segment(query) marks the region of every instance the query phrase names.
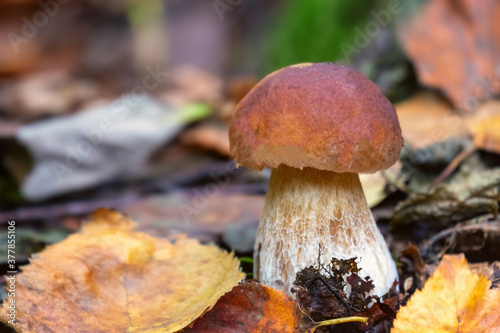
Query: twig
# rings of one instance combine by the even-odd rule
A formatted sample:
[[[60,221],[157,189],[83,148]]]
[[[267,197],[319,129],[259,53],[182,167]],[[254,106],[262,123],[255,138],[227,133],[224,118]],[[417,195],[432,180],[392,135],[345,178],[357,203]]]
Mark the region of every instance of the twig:
[[[474,146],[470,146],[459,153],[449,164],[441,173],[429,186],[427,190],[428,191],[429,191],[438,184],[440,183],[450,175],[462,162],[474,152],[476,151],[476,147]]]
[[[468,231],[479,231],[479,230],[487,232],[500,232],[500,222],[489,222],[491,223],[486,223],[467,225],[456,225],[455,227],[443,230],[432,237],[423,245],[423,252],[427,253],[432,246],[439,241],[446,237],[450,237],[448,245],[438,254],[438,258],[441,258],[452,246],[455,241],[456,237],[459,232]]]
[[[348,303],[342,298],[337,289],[329,283],[326,279],[326,278],[321,275],[317,276],[315,278],[317,281],[318,279],[324,283],[337,298],[340,302],[341,301],[345,308],[347,309],[349,315],[350,313],[351,315],[351,309]]]
[[[354,316],[350,317],[347,317],[334,319],[323,321],[318,323],[316,327],[320,327],[324,326],[353,322],[361,322],[366,324],[368,318],[364,317]]]

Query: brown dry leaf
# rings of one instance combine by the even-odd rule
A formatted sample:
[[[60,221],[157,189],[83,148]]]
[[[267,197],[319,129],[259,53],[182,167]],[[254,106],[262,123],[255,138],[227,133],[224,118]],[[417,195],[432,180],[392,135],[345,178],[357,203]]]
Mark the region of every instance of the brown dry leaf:
[[[368,277],[363,278],[364,274],[357,266],[356,257],[348,259],[332,258],[331,262],[324,264],[318,260],[317,264],[305,268],[297,273],[297,277],[292,290],[295,294],[301,310],[317,322],[329,321],[333,318],[344,318],[350,316],[366,318],[365,324],[354,323],[328,328],[327,332],[336,332],[347,333],[364,331],[379,332],[386,326],[390,327],[395,317],[396,312],[399,307],[399,296],[396,291],[397,285],[396,280],[382,302],[379,298],[369,295],[374,287],[372,280]],[[349,294],[345,290],[350,290]]]
[[[457,224],[450,228],[444,229],[423,242],[421,248],[423,256],[433,261],[438,260],[445,254],[455,254],[462,253],[469,257],[479,260],[490,261],[500,257],[500,226],[500,219],[487,222],[485,217],[481,217],[463,222]],[[475,272],[487,276],[493,283],[494,288],[500,283],[500,262],[494,262],[489,265],[484,263],[473,263],[468,266]]]
[[[254,86],[258,83],[258,79],[252,75],[244,76],[237,77],[231,80],[229,84],[229,91],[230,99],[236,104],[240,102]]]
[[[0,108],[10,117],[17,120],[25,122],[32,121],[45,116],[59,116],[71,112],[84,101],[96,98],[98,91],[95,85],[84,81],[72,78],[68,73],[62,70],[46,70],[29,74],[20,78],[9,80],[2,84],[0,94]]]
[[[17,277],[15,301],[17,312],[15,330],[25,332],[175,332],[185,327],[213,305],[225,293],[231,290],[245,275],[239,271],[239,260],[214,246],[201,246],[197,240],[181,238],[174,244],[166,240],[157,239],[142,233],[132,232],[136,224],[126,217],[112,210],[100,209],[94,213],[90,222],[83,227],[82,233],[72,235],[62,242],[49,247],[34,258]],[[9,319],[7,306],[10,300],[6,300],[0,311],[0,319],[6,323]]]
[[[427,92],[419,93],[408,99],[395,105],[405,141],[415,149],[423,148],[437,142],[454,137],[464,137],[472,135],[476,146],[478,148],[500,153],[500,101],[494,100],[488,101],[482,104],[474,114],[458,115],[449,104],[435,93]]]
[[[214,183],[201,188],[188,191],[175,191],[167,195],[151,196],[141,201],[127,206],[125,210],[128,214],[138,221],[138,230],[153,236],[163,238],[168,238],[180,233],[205,242],[211,241],[216,242],[222,237],[226,245],[238,252],[252,252],[255,239],[255,233],[264,205],[265,199],[263,195],[228,193],[222,192],[229,183],[228,175],[213,173]],[[221,186],[214,188],[215,183]],[[217,189],[220,193],[215,193]]]
[[[158,97],[167,104],[180,107],[190,103],[198,103],[207,104],[215,108],[221,105],[223,99],[222,92],[222,80],[216,76],[210,73],[192,66],[181,66],[172,68],[169,72],[168,80],[171,88],[166,91]]]
[[[469,264],[469,268],[474,272],[478,274],[486,276],[490,280],[492,281],[492,288],[500,288],[500,261],[496,261],[492,263],[487,262],[483,262],[471,264]]]
[[[479,101],[491,98],[495,94],[500,93],[500,73],[499,68],[500,50],[498,42],[500,41],[500,3],[488,0],[434,0],[429,2],[422,12],[408,25],[402,29],[401,39],[406,53],[415,65],[419,79],[422,83],[442,89],[454,104],[463,109],[474,109],[479,105]]]
[[[425,282],[429,277],[432,273],[435,268],[435,266],[425,264],[421,256],[419,248],[413,244],[409,243],[407,248],[403,250],[401,254],[400,261],[405,264],[405,271],[411,274],[411,279],[412,277],[410,288],[414,285],[418,288],[422,288]]]
[[[266,286],[260,285],[256,283],[246,283],[236,287],[229,293],[223,296],[217,303],[212,310],[203,315],[200,319],[196,320],[192,328],[185,329],[183,332],[195,333],[199,332],[208,333],[219,333],[232,332],[230,333],[293,332],[302,333],[312,328],[302,321],[302,314],[297,306],[296,302],[282,292]]]
[[[207,150],[214,151],[223,156],[230,156],[230,145],[227,125],[220,123],[204,123],[181,134],[180,139],[183,144],[198,147]]]
[[[333,319],[320,322],[315,322],[301,310],[296,300],[278,290],[253,282],[238,285],[230,292],[221,297],[214,307],[182,332],[187,333],[264,333],[272,332],[291,333],[314,333],[317,327],[328,326],[328,332],[337,329],[342,332],[348,323],[359,325],[354,327],[365,328],[364,324],[368,318],[355,316]]]
[[[401,308],[397,315],[392,332],[486,332],[491,333],[500,331],[500,313],[497,308],[500,301],[500,289],[490,289],[491,283],[487,277],[476,274],[469,269],[467,261],[463,255],[446,255],[434,273],[426,283],[424,288],[413,295],[405,307]]]
[[[450,105],[435,93],[426,92],[417,94],[409,99],[397,104],[396,108],[405,143],[409,143],[414,148],[421,148],[442,140],[452,137],[459,137],[468,135],[468,126],[466,120],[462,117],[454,113]]]

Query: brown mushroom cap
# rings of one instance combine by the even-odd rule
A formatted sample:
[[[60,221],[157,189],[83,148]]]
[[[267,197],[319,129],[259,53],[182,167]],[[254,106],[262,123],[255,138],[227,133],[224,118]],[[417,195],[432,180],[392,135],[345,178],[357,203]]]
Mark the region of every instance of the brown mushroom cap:
[[[231,122],[230,131],[231,153],[238,163],[247,167],[260,170],[264,167],[276,168],[281,164],[301,169],[306,167],[337,172],[369,173],[388,168],[398,160],[403,143],[400,126],[394,107],[376,85],[359,72],[338,64],[330,63],[318,63],[289,66],[270,74],[251,90],[237,106]]]

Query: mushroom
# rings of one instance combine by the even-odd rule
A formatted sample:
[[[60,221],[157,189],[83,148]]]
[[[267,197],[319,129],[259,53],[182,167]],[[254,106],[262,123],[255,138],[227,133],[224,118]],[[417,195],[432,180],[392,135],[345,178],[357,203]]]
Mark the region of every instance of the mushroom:
[[[358,173],[371,173],[388,168],[398,160],[403,143],[401,131],[394,107],[375,84],[356,71],[335,63],[307,63],[287,67],[268,75],[247,94],[234,111],[230,128],[231,152],[238,164],[254,169],[272,168],[268,191],[257,233],[254,251],[254,276],[262,283],[290,294],[298,272],[318,262],[329,263],[332,258],[343,259],[358,257],[358,267],[374,281],[373,295],[382,296],[388,292],[398,277],[394,261],[370,211],[359,180]]]

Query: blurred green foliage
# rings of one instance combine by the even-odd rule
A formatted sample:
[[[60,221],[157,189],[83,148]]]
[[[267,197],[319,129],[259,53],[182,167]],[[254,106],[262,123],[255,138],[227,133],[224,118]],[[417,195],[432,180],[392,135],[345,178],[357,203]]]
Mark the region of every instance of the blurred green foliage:
[[[354,0],[350,1],[328,0],[290,0],[282,4],[281,15],[268,32],[268,44],[263,76],[282,67],[305,62],[340,62],[360,71],[379,86],[384,94],[393,102],[404,100],[418,88],[416,77],[411,64],[402,51],[397,35],[399,25],[410,20],[420,11],[427,0]]]
[[[0,176],[0,198],[3,202],[4,205],[6,203],[11,204],[19,203],[23,201],[23,199],[18,185],[12,177],[6,173],[5,173]],[[0,207],[4,208],[2,204]]]
[[[269,37],[269,55],[265,58],[268,62],[264,73],[269,73],[277,69],[293,64],[304,62],[343,61],[343,53],[340,46],[343,42],[352,44],[356,33],[355,28],[364,29],[364,25],[371,18],[370,11],[374,10],[381,1],[371,0],[353,0],[349,1],[321,0],[292,0],[285,2],[282,15],[278,20]]]

